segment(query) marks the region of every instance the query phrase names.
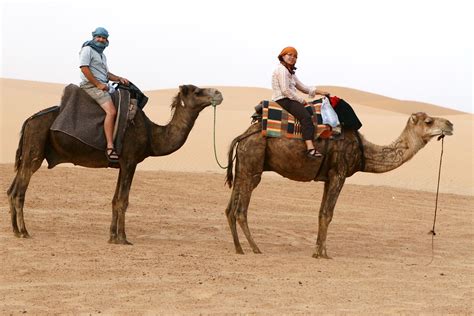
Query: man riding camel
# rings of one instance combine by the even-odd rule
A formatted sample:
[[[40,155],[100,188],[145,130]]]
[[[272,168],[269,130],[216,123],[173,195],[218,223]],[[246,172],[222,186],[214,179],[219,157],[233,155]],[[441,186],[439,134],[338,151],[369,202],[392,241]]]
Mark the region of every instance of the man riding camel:
[[[111,88],[108,84],[109,81],[113,81],[128,85],[129,81],[125,78],[115,75],[108,70],[106,57],[103,53],[104,49],[109,45],[108,39],[109,35],[108,31],[102,27],[97,27],[92,33],[93,39],[85,42],[82,46],[79,56],[80,61],[79,66],[81,70],[81,80],[80,87],[86,91],[101,107],[105,111],[104,130],[107,144],[106,153],[107,159],[113,163],[118,163],[119,156],[115,149],[113,141],[113,133],[116,114],[116,109],[108,90],[112,92]]]

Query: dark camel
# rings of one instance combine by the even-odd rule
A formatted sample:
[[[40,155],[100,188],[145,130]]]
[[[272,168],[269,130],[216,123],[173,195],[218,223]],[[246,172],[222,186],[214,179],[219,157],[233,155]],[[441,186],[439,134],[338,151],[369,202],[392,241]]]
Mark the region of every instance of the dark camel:
[[[247,131],[233,140],[228,154],[227,183],[233,188],[229,203],[226,210],[226,214],[233,238],[235,249],[238,254],[243,254],[236,227],[237,220],[254,253],[261,253],[252,237],[247,222],[247,212],[252,192],[259,185],[263,171],[274,171],[287,178],[297,181],[325,181],[324,190],[319,213],[319,225],[317,241],[313,257],[318,258],[328,258],[326,247],[326,237],[336,203],[346,178],[357,172],[383,173],[395,169],[410,159],[434,137],[448,135],[452,135],[453,127],[452,123],[442,118],[431,117],[424,113],[417,113],[411,115],[404,130],[398,138],[388,146],[381,146],[370,143],[357,132],[349,130],[344,131],[344,139],[335,141],[319,140],[317,146],[325,156],[318,160],[305,158],[305,146],[303,142],[284,138],[266,138],[261,135],[261,124],[257,123],[249,127]],[[236,146],[236,156],[235,181],[233,175],[233,154]]]
[[[185,142],[201,110],[212,104],[219,105],[223,99],[222,94],[216,89],[201,89],[192,85],[188,85],[179,87],[179,92],[175,97],[171,106],[174,112],[171,121],[165,126],[159,126],[150,121],[142,110],[138,110],[133,123],[128,127],[124,136],[122,153],[119,162],[115,167],[120,169],[115,192],[112,202],[112,220],[110,228],[110,243],[119,244],[131,244],[126,240],[125,225],[125,213],[128,206],[130,189],[137,164],[141,162],[147,157],[168,155],[179,149]],[[46,158],[48,162],[48,168],[52,168],[58,164],[67,162],[86,167],[95,168],[107,168],[109,164],[103,151],[95,149],[63,133],[51,131],[50,127],[57,116],[59,111],[55,111],[32,117],[26,120],[23,126],[15,163],[16,176],[7,192],[10,207],[12,226],[15,236],[24,238],[29,237],[24,221],[23,210],[26,191],[32,175],[40,168],[42,161]]]

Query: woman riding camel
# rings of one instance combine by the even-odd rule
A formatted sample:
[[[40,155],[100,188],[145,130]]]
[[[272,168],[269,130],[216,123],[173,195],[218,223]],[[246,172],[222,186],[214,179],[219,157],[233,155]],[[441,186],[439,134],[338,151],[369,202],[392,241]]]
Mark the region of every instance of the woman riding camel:
[[[305,85],[296,77],[295,72],[296,68],[295,65],[297,60],[298,54],[296,49],[292,47],[285,47],[278,56],[280,63],[273,73],[272,78],[272,100],[277,103],[301,122],[303,139],[307,147],[306,156],[310,158],[317,158],[322,156],[315,147],[313,142],[315,129],[313,123],[310,113],[304,108],[307,103],[305,99],[296,94],[296,89],[308,95],[311,99],[318,95],[329,96],[328,92],[320,90],[315,87],[309,87]]]

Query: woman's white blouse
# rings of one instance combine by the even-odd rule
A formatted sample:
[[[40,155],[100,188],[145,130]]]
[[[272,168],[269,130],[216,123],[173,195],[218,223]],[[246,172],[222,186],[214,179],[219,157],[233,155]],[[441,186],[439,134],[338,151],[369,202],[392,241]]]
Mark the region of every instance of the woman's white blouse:
[[[316,94],[316,87],[309,87],[303,84],[295,75],[290,73],[286,67],[281,64],[280,63],[273,73],[272,78],[272,88],[273,92],[272,96],[272,100],[275,101],[285,98],[288,98],[292,100],[295,100],[301,103],[304,103],[305,99],[298,95],[296,89],[304,93],[309,95],[310,98],[314,98]]]

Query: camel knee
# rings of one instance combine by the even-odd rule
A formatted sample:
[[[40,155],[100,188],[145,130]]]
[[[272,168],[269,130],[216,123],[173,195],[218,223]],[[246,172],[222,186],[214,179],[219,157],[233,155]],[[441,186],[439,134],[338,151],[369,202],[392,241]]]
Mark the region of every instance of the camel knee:
[[[114,211],[125,212],[127,210],[128,206],[128,201],[121,201],[117,200],[112,202],[112,206]]]

